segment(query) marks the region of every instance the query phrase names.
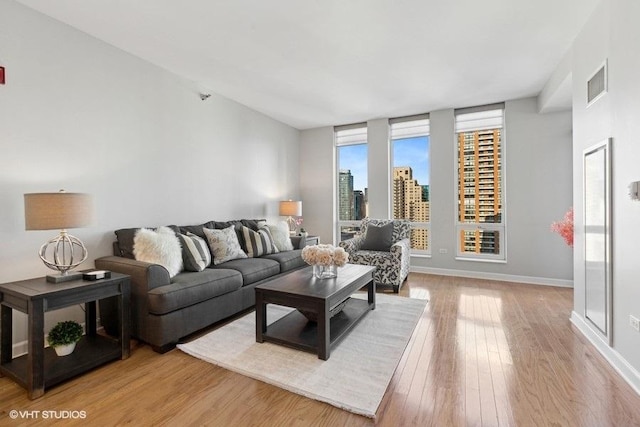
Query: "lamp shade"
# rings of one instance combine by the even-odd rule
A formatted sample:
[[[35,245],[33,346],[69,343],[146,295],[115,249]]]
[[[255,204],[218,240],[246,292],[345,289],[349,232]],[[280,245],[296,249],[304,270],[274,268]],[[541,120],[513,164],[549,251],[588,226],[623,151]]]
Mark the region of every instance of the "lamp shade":
[[[38,230],[61,229],[76,228],[85,226],[89,224],[91,220],[91,199],[88,194],[80,193],[67,193],[63,191],[56,193],[36,193],[24,194],[25,216],[25,230]]]
[[[279,204],[279,216],[302,216],[302,201],[293,201],[289,200],[287,201],[281,201]]]

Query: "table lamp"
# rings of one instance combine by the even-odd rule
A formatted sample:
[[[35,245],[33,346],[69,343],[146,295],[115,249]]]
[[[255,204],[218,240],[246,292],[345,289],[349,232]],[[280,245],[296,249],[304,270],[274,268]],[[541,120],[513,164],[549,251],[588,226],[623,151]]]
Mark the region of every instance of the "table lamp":
[[[59,235],[41,245],[39,254],[46,267],[59,271],[59,275],[46,275],[47,282],[58,283],[82,278],[82,273],[70,273],[70,271],[86,260],[88,253],[83,243],[77,238],[67,233],[67,228],[77,228],[89,225],[91,218],[91,200],[89,194],[77,193],[67,193],[63,190],[57,193],[36,193],[24,194],[25,218],[25,230],[45,230],[60,229]]]
[[[290,234],[295,234],[296,229],[297,225],[294,216],[298,217],[302,216],[302,201],[297,201],[288,200],[286,201],[280,201],[279,206],[279,216],[287,216],[287,222],[289,226]]]

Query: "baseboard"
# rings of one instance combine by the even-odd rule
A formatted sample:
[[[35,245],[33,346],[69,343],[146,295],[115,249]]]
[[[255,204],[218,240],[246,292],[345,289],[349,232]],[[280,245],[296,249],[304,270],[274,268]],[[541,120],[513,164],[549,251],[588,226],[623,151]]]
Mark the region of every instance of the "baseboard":
[[[418,267],[412,266],[410,269],[411,272],[450,276],[502,281],[530,284],[573,288],[573,280],[568,280],[528,276],[511,275],[498,273],[492,273],[473,271],[425,267]]]
[[[575,327],[587,338],[609,363],[635,391],[640,396],[640,373],[632,366],[613,348],[606,344],[598,334],[596,334],[582,317],[573,310],[570,320]]]

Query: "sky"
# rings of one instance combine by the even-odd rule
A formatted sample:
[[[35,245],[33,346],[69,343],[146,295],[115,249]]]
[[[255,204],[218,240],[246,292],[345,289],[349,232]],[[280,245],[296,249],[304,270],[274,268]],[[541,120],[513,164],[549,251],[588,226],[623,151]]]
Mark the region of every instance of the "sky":
[[[418,180],[419,185],[425,185],[429,184],[429,136],[393,140],[393,167],[410,166],[413,171],[413,177]],[[354,145],[340,147],[339,156],[339,169],[349,169],[354,177],[354,190],[364,190],[367,185],[367,144]]]

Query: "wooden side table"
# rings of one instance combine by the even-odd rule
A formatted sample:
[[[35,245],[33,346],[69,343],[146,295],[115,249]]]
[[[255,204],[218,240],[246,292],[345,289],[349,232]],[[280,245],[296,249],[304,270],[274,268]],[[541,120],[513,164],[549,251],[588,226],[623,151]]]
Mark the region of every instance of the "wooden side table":
[[[27,389],[29,398],[34,399],[43,395],[45,389],[115,359],[127,359],[130,353],[130,278],[126,275],[111,272],[111,278],[94,281],[77,280],[55,284],[47,282],[45,278],[32,279],[4,284],[0,284],[0,374],[8,376]],[[85,308],[86,334],[77,344],[73,354],[64,357],[57,356],[52,348],[44,348],[44,312],[51,311],[71,306],[84,303]],[[118,302],[119,336],[114,338],[96,334],[96,300],[115,296]],[[28,315],[28,354],[12,359],[12,313],[14,309]]]
[[[315,245],[316,245],[320,244],[320,240],[319,236],[308,235],[306,238],[306,246]]]

